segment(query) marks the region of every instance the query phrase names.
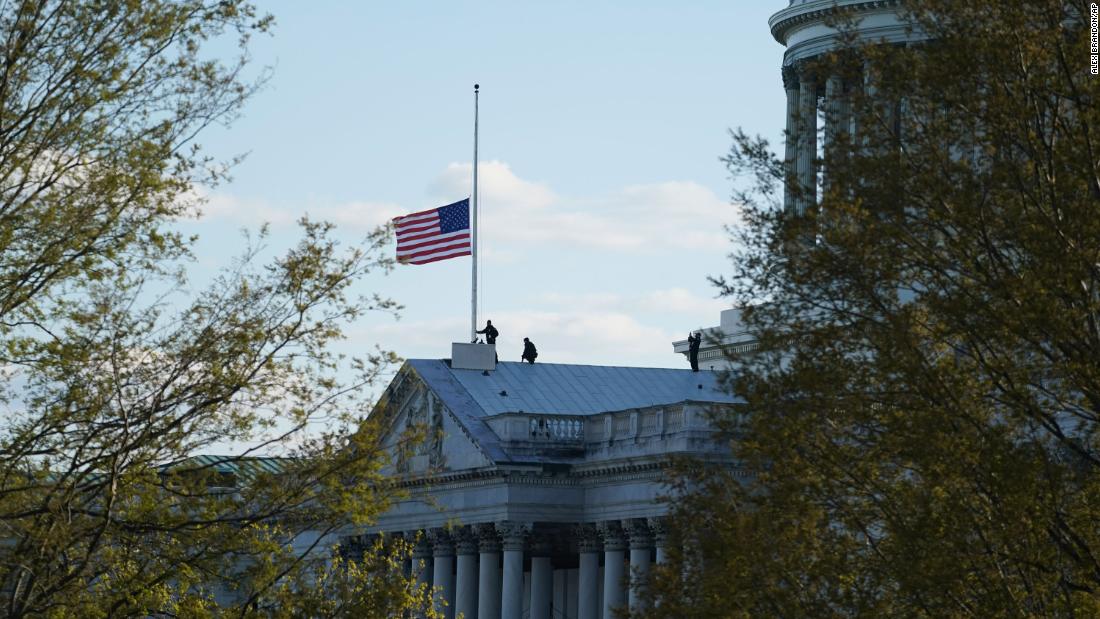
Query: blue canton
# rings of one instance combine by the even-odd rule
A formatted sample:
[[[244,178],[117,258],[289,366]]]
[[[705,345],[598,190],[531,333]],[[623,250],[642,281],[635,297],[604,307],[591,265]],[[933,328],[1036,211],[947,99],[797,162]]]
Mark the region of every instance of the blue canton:
[[[470,228],[469,219],[469,199],[465,199],[455,203],[441,207],[437,209],[440,222],[440,233],[448,233],[462,230]]]

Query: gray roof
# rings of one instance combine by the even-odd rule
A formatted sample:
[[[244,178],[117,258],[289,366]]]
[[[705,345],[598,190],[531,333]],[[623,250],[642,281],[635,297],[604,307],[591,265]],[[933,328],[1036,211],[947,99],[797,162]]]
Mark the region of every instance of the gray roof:
[[[509,412],[522,412],[567,415],[586,415],[688,401],[731,403],[740,401],[719,387],[716,373],[708,371],[694,372],[678,369],[580,365],[541,363],[502,362],[486,376],[481,370],[452,370],[444,360],[409,360],[417,371],[429,364],[444,367],[466,392],[478,409],[471,412],[480,417]]]
[[[708,403],[736,403],[744,401],[720,389],[716,372],[658,368],[647,368],[539,363],[501,362],[491,371],[452,369],[449,360],[427,359],[411,359],[407,362],[458,419],[489,457],[498,462],[509,460],[496,436],[483,419],[501,413],[518,412],[581,416],[690,401]]]

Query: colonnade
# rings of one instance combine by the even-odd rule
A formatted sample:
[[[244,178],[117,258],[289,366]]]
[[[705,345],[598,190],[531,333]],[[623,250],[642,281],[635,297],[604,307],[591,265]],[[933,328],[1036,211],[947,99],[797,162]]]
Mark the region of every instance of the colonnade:
[[[785,170],[788,177],[794,180],[794,184],[787,186],[784,198],[785,208],[800,215],[818,201],[818,133],[821,128],[826,149],[843,135],[856,136],[856,117],[851,111],[849,100],[853,88],[866,89],[869,95],[873,93],[874,85],[868,72],[861,84],[846,83],[839,75],[818,76],[804,62],[783,66],[782,73],[787,104],[786,113]],[[829,180],[828,169],[821,175],[822,188],[827,188]],[[819,125],[819,112],[823,112],[824,123]],[[889,108],[882,110],[888,114],[893,112]]]
[[[435,589],[438,608],[450,619],[462,613],[466,619],[548,619],[573,615],[554,605],[554,570],[564,568],[577,569],[576,614],[577,619],[604,619],[612,617],[612,609],[626,605],[638,609],[643,604],[641,582],[653,562],[664,562],[664,528],[659,519],[630,519],[571,525],[539,525],[509,521],[458,527],[404,532],[416,540],[411,567],[418,581]]]
[[[819,190],[829,189],[829,170],[818,170],[819,130],[824,141],[823,145],[826,150],[842,137],[864,149],[884,147],[873,147],[868,127],[859,127],[852,103],[854,93],[860,92],[873,102],[880,91],[875,73],[865,66],[857,80],[846,80],[835,74],[823,76],[816,74],[807,60],[781,67],[786,97],[786,134],[784,160],[786,176],[794,182],[788,183],[784,196],[784,205],[787,210],[800,215],[819,201]],[[875,133],[892,139],[903,144],[910,119],[906,99],[876,102],[873,117],[878,128]]]

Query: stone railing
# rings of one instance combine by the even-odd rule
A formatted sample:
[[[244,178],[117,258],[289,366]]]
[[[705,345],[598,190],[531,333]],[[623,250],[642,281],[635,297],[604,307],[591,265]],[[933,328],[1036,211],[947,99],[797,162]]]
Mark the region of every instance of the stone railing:
[[[710,436],[715,429],[709,419],[710,404],[687,402],[677,404],[586,415],[563,415],[532,413],[506,413],[487,418],[486,422],[500,440],[504,448],[514,456],[527,454],[571,459],[600,454],[628,455],[636,451],[638,455],[661,452],[682,441],[684,449],[696,441]],[[725,414],[739,415],[732,407]]]
[[[705,405],[677,404],[668,406],[658,406],[641,409],[604,413],[586,417],[585,439],[587,443],[630,440],[662,436],[691,429],[706,429],[711,428],[704,413]]]
[[[584,417],[573,415],[561,415],[530,413],[505,413],[485,420],[503,443],[556,443],[566,445],[582,445],[584,440]]]
[[[583,419],[575,416],[532,415],[529,419],[529,427],[531,440],[543,440],[569,442],[581,442],[584,438],[584,428]]]

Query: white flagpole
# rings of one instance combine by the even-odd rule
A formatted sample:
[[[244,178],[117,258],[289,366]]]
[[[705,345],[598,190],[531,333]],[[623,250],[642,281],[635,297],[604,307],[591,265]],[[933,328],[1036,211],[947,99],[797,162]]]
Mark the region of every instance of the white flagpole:
[[[472,282],[471,305],[472,309],[471,320],[471,342],[476,341],[477,337],[477,251],[478,244],[477,227],[478,173],[478,108],[479,84],[474,84],[475,104],[473,175],[473,185],[471,197],[471,234]]]

